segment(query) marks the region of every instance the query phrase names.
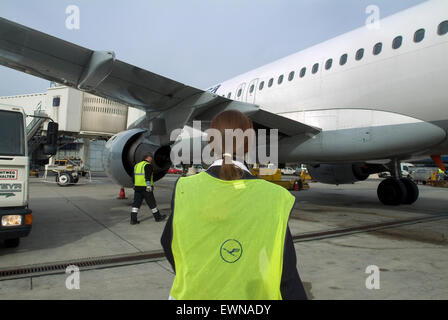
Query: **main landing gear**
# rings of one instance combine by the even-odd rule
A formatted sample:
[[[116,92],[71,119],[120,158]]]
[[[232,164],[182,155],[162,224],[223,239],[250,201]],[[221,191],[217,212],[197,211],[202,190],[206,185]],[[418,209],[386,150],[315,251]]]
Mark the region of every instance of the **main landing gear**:
[[[401,170],[400,161],[395,159],[392,163],[393,166],[391,172],[392,177],[386,179],[381,182],[378,187],[377,192],[378,197],[381,202],[386,205],[391,205],[395,206],[403,204],[412,204],[417,200],[419,195],[419,191],[417,186],[411,179],[402,177]]]

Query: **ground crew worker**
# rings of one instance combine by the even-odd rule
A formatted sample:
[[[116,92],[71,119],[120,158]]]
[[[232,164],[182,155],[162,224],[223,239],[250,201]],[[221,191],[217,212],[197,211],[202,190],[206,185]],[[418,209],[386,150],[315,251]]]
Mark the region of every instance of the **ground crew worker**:
[[[438,171],[437,178],[438,181],[442,181],[446,179],[446,172],[445,172],[441,169],[439,167]]]
[[[244,147],[244,154],[248,149],[248,140],[244,139],[243,146],[234,146],[233,154],[227,152],[210,166],[208,170],[192,176],[179,178],[174,188],[172,202],[172,213],[167,222],[161,240],[165,254],[175,273],[175,277],[169,299],[214,299],[218,300],[249,299],[307,299],[305,292],[296,267],[296,255],[292,238],[287,223],[296,199],[286,189],[251,175],[243,161],[237,161],[234,156],[238,148]],[[252,129],[252,123],[245,115],[238,111],[225,111],[214,118],[210,127],[220,131],[224,140],[224,129]]]
[[[134,167],[134,201],[132,206],[131,215],[131,225],[139,224],[141,222],[137,220],[138,211],[144,198],[152,212],[157,222],[162,221],[166,218],[166,215],[162,215],[157,208],[157,207],[153,192],[154,188],[153,177],[152,154],[147,154],[141,162],[137,163]]]

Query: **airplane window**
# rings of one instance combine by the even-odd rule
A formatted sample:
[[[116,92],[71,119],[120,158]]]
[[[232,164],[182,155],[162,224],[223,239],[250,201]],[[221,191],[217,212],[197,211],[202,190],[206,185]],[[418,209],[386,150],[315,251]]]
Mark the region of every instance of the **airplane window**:
[[[381,53],[382,49],[382,43],[381,42],[377,43],[374,47],[373,52],[374,55],[377,55]]]
[[[397,49],[401,47],[403,38],[401,37],[403,36],[397,36],[393,41],[392,47],[394,48],[392,49]]]
[[[438,35],[442,36],[443,35],[447,34],[448,32],[448,20],[441,22],[438,28]]]
[[[271,87],[273,83],[273,78],[271,78],[268,83],[268,87]]]
[[[280,75],[278,79],[278,84],[280,85],[283,81],[284,76],[282,75]]]
[[[259,90],[262,90],[264,86],[264,81],[262,81],[259,86]]]
[[[255,86],[252,84],[250,88],[250,93],[253,93]]]
[[[328,59],[325,65],[325,69],[328,70],[332,67],[332,65],[333,59]]]
[[[305,76],[306,72],[306,67],[303,67],[300,72],[300,78],[303,78]]]
[[[416,31],[414,35],[414,42],[418,43],[422,41],[424,39],[425,33],[425,29],[420,29]]]
[[[238,91],[237,97],[240,97],[242,93],[242,89],[240,88]]]
[[[291,71],[288,77],[288,80],[291,81],[294,79],[295,72],[293,71]]]
[[[229,92],[227,96],[227,98],[231,98],[231,92]]]
[[[359,49],[356,53],[356,60],[358,60],[358,61],[362,59],[364,54],[364,49],[363,48]]]
[[[340,64],[341,66],[346,64],[348,57],[348,55],[347,54],[343,54],[340,59]]]
[[[317,63],[313,65],[312,72],[314,74],[318,72],[319,67],[319,63]]]

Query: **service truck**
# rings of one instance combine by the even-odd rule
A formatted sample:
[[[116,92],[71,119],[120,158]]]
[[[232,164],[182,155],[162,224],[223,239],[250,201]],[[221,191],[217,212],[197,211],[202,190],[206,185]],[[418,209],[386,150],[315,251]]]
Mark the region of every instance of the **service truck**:
[[[25,237],[30,233],[33,220],[32,211],[28,208],[29,192],[29,159],[27,150],[26,127],[26,116],[22,108],[5,106],[0,105],[0,217],[1,221],[0,228],[0,240],[3,240],[6,247],[14,247],[18,246],[21,237]]]
[[[26,115],[23,109],[19,107],[8,106],[0,104],[0,241],[3,240],[6,247],[14,247],[18,246],[22,237],[26,237],[31,231],[33,220],[32,212],[28,206],[29,198],[29,167],[30,159],[28,155],[28,143],[33,137],[37,130],[35,125],[43,125],[44,121],[51,120],[47,125],[46,136],[39,144],[43,147],[42,153],[48,156],[55,155],[57,151],[58,128],[58,124],[47,117],[37,116],[41,121],[33,123],[32,121],[27,129],[26,124]]]

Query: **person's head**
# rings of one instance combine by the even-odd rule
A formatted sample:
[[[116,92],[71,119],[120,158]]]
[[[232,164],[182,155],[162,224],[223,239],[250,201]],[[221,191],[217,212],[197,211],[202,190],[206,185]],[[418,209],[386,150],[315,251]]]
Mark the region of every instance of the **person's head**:
[[[235,166],[231,161],[237,155],[241,154],[244,156],[249,150],[249,138],[244,135],[240,140],[234,137],[230,137],[227,135],[232,141],[227,141],[227,147],[230,142],[231,150],[226,149],[226,129],[236,130],[240,128],[243,133],[249,129],[253,129],[252,121],[245,115],[241,112],[236,110],[229,110],[221,113],[214,117],[210,125],[210,129],[215,129],[220,132],[221,142],[221,152],[223,155],[223,162],[220,173],[220,178],[226,180],[233,180],[240,179],[243,174],[242,170]],[[243,160],[242,158],[237,160]]]
[[[150,153],[146,154],[145,153],[143,160],[149,162],[151,162],[153,158],[152,154]]]

